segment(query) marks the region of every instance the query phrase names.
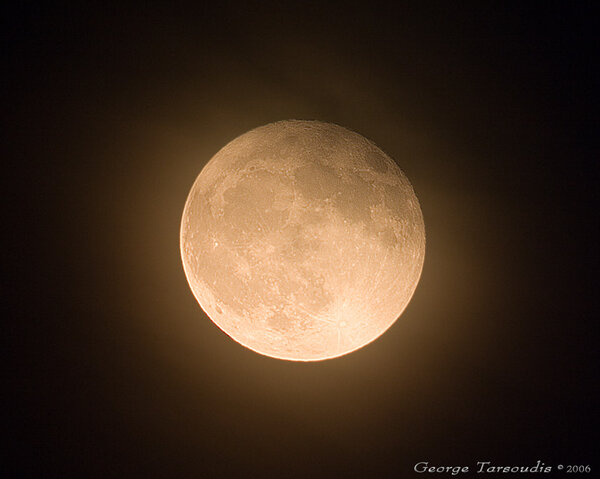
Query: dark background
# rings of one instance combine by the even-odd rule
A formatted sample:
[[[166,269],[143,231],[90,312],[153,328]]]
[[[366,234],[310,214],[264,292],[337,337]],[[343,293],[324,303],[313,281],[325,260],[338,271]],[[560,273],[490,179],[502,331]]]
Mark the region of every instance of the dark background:
[[[475,466],[478,460],[500,465],[597,464],[597,319],[598,231],[596,162],[598,27],[592,2],[456,2],[426,3],[246,1],[165,5],[81,2],[77,5],[21,2],[3,6],[3,186],[6,220],[3,253],[6,321],[9,449],[2,475],[37,477],[347,478],[414,477],[414,463]],[[307,364],[275,360],[255,354],[229,339],[202,313],[186,283],[179,255],[179,220],[188,191],[204,164],[227,142],[255,126],[290,118],[330,121],[362,133],[394,158],[410,179],[421,202],[427,230],[427,253],[421,282],[403,317],[375,343],[342,358]]]

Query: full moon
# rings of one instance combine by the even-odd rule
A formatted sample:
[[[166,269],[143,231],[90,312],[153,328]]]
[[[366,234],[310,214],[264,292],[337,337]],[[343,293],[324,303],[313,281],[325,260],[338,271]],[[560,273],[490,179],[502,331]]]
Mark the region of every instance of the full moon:
[[[236,138],[220,150],[200,172],[187,198],[181,223],[180,246],[184,269],[189,285],[201,307],[217,326],[236,341],[258,353],[280,359],[300,361],[315,361],[337,357],[356,350],[378,338],[396,321],[408,304],[420,279],[425,253],[425,228],[420,205],[409,181],[394,161],[373,143],[362,136],[338,125],[314,121],[289,120],[272,123],[252,130]]]

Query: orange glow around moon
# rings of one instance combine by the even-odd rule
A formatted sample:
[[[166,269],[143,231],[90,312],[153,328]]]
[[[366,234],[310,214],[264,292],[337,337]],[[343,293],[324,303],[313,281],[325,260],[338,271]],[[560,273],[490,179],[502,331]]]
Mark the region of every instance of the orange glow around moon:
[[[333,358],[353,351],[373,341],[392,325],[410,301],[421,275],[425,251],[425,230],[420,206],[410,183],[395,162],[370,141],[358,134],[336,125],[314,121],[291,120],[273,123],[252,130],[235,139],[219,151],[203,169],[193,185],[184,208],[180,237],[182,260],[189,285],[204,311],[224,332],[243,345],[261,354],[286,360],[311,361]]]

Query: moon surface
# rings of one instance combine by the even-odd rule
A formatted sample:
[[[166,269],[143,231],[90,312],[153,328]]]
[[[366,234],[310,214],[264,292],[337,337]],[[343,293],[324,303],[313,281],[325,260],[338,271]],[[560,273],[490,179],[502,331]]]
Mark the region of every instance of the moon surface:
[[[301,361],[316,361],[344,355],[373,341],[392,325],[407,306],[420,279],[425,253],[425,230],[421,209],[410,182],[392,159],[363,136],[337,125],[315,121],[288,120],[272,123],[252,130],[236,138],[219,151],[201,171],[190,192],[183,213],[180,236],[181,255],[188,282],[198,302],[214,323],[235,340],[258,353],[276,358]]]

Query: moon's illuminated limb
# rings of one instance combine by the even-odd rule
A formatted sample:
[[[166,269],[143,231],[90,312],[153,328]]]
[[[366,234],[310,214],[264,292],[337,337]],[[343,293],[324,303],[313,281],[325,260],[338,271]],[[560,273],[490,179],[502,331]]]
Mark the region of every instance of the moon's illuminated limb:
[[[290,120],[259,127],[235,139],[218,152],[203,169],[191,189],[183,213],[180,238],[183,264],[190,287],[205,312],[225,332],[238,342],[259,353],[281,359],[308,361],[332,358],[351,352],[374,340],[393,324],[411,299],[421,274],[425,250],[425,230],[419,203],[407,178],[389,157],[363,136],[336,125],[313,121]]]

